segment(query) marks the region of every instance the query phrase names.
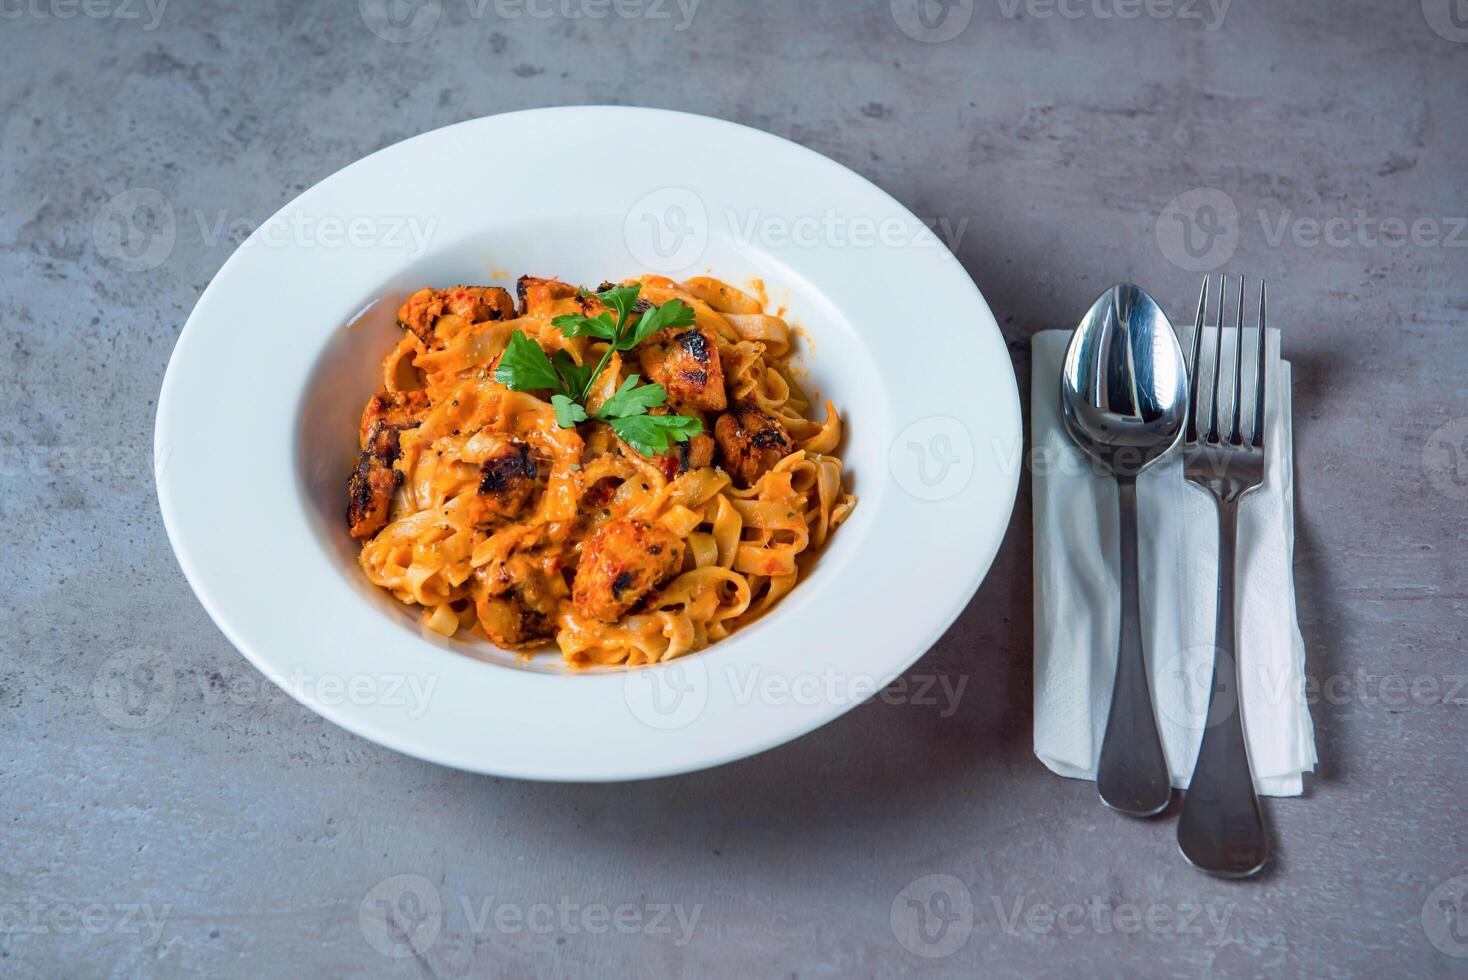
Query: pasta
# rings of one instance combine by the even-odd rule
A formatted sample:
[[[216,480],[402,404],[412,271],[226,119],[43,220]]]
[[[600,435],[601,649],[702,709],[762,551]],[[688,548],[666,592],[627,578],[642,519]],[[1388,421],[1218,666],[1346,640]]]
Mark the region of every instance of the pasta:
[[[493,286],[419,290],[398,310],[403,336],[383,360],[382,389],[366,404],[359,432],[360,457],[349,479],[348,523],[362,545],[358,563],[369,580],[421,611],[424,627],[445,636],[474,635],[527,655],[555,643],[572,666],[658,663],[703,649],[766,613],[794,587],[810,554],[849,516],[857,500],[843,488],[840,417],[828,401],[820,422],[790,372],[791,328],[753,296],[711,277],[677,282],[653,275],[626,281],[639,300],[627,323],[677,310],[689,322],[645,337],[632,348],[563,328],[567,315],[594,316],[617,287],[606,283],[595,292],[528,275],[517,282],[517,298]],[[581,421],[562,425],[567,400],[502,382],[507,349],[524,340],[533,341],[568,376],[587,377]],[[638,424],[681,432],[656,453],[610,421],[633,388],[649,402],[662,393],[667,403],[629,410]],[[637,387],[639,376],[662,387]]]

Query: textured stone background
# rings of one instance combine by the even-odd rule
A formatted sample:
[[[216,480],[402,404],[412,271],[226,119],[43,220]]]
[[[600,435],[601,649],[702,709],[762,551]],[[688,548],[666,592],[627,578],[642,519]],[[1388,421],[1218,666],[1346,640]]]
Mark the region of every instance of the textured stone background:
[[[596,20],[597,0],[532,0],[533,4],[428,0],[383,30],[384,0],[278,3],[2,0],[0,15],[0,373],[9,390],[0,514],[0,973],[11,975],[528,975],[891,976],[908,974],[1464,975],[1453,933],[1428,934],[1468,884],[1464,834],[1468,393],[1463,323],[1468,307],[1468,199],[1468,10],[1451,0],[1236,2],[1226,9],[1159,0],[1130,20],[1126,0],[959,0],[934,32],[912,30],[911,2],[700,2],[688,22],[671,1]],[[1073,322],[1104,284],[1135,277],[1186,320],[1201,265],[1268,277],[1296,375],[1300,614],[1310,652],[1321,769],[1304,799],[1268,802],[1279,854],[1264,879],[1237,885],[1200,878],[1176,855],[1172,824],[1131,823],[1101,810],[1091,786],[1052,777],[1030,754],[1030,516],[1026,481],[1002,555],[969,610],[912,672],[967,685],[958,706],[871,703],[817,733],[757,758],[683,778],[616,786],[542,785],[475,777],[404,758],[339,730],[277,693],[229,646],[191,594],[164,539],[149,467],[155,396],[174,340],[197,297],[241,237],[300,191],[364,154],[426,129],[508,109],[593,101],[671,107],[728,118],[803,142],[868,176],[916,211],[965,228],[956,250],[1000,318],[1026,398],[1030,333]],[[156,191],[175,222],[173,248],[132,261],[107,236],[120,207],[136,201]],[[948,932],[909,936],[912,893],[942,913],[928,874],[951,875]],[[407,934],[377,936],[358,910],[382,897]],[[642,923],[618,929],[582,915],[593,905],[635,905]],[[697,918],[688,937],[675,914],[650,927],[660,904]],[[1045,908],[1087,904],[1051,929]],[[1391,222],[1418,222],[1416,239],[1402,245]],[[1345,218],[1327,243],[1311,223]]]

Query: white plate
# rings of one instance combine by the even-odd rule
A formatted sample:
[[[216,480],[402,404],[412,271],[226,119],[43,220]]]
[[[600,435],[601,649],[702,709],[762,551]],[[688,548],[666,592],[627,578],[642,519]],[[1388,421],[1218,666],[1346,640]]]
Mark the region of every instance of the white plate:
[[[361,736],[412,755],[467,770],[540,780],[616,780],[675,774],[738,759],[807,733],[872,695],[929,649],[970,600],[993,559],[1011,513],[1020,465],[1020,416],[1014,373],[998,327],[974,284],[939,240],[892,198],[854,173],[799,145],[721,120],[647,109],[573,106],[473,120],[407,140],[361,160],[309,189],[264,225],[231,257],[203,294],[178,340],[160,395],[156,432],[157,483],[165,523],[183,571],[219,628],[259,669],[312,709]],[[484,643],[442,640],[422,630],[416,615],[362,579],[342,517],[358,412],[374,389],[399,298],[417,286],[512,282],[522,272],[592,283],[647,271],[682,277],[709,273],[738,284],[758,276],[806,336],[808,381],[844,413],[847,437],[840,454],[860,503],[803,581],[766,618],[706,651],[667,665],[627,672],[568,672],[551,656],[527,664]]]

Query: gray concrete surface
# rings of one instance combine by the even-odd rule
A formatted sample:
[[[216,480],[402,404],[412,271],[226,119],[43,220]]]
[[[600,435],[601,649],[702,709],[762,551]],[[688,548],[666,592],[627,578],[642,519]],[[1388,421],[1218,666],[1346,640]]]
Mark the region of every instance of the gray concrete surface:
[[[1468,929],[1465,787],[1468,474],[1468,232],[1468,33],[1445,0],[1267,2],[962,0],[924,27],[907,2],[737,2],[597,4],[596,0],[432,0],[388,21],[383,3],[0,0],[0,375],[8,388],[0,504],[0,975],[333,976],[1465,975]],[[1030,754],[1030,513],[1026,480],[1002,554],[971,607],[911,674],[966,685],[955,707],[911,697],[872,702],[819,732],[760,757],[684,778],[615,786],[540,785],[471,776],[402,757],[339,730],[270,688],[214,627],[178,571],[162,529],[149,468],[155,396],[173,343],[196,298],[242,236],[301,190],[364,154],[425,129],[508,109],[592,101],[671,107],[733,119],[800,141],[870,177],[918,213],[965,227],[956,250],[1000,318],[1026,398],[1029,334],[1072,322],[1107,282],[1134,277],[1185,319],[1203,266],[1269,278],[1296,376],[1300,614],[1309,649],[1321,767],[1305,798],[1268,802],[1279,857],[1262,881],[1207,881],[1182,864],[1168,823],[1130,823],[1101,810],[1090,785],[1052,777]],[[164,202],[133,229],[142,245],[171,216],[175,239],[164,257],[118,247],[118,195],[146,188]]]

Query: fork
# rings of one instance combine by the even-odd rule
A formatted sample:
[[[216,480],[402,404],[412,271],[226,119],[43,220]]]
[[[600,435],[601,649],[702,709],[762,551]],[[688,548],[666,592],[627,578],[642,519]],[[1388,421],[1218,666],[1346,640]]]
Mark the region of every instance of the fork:
[[[1184,444],[1185,478],[1214,495],[1219,517],[1218,576],[1214,659],[1207,719],[1192,779],[1183,801],[1178,830],[1179,845],[1186,858],[1199,869],[1226,877],[1248,877],[1260,871],[1268,858],[1269,842],[1253,780],[1243,726],[1235,612],[1236,555],[1239,500],[1263,484],[1265,472],[1266,286],[1260,282],[1252,433],[1246,438],[1242,431],[1244,277],[1239,277],[1232,398],[1226,432],[1220,425],[1220,377],[1224,374],[1223,353],[1225,279],[1219,276],[1212,382],[1205,430],[1198,394],[1209,282],[1205,275],[1196,315],[1189,369],[1189,411]]]

